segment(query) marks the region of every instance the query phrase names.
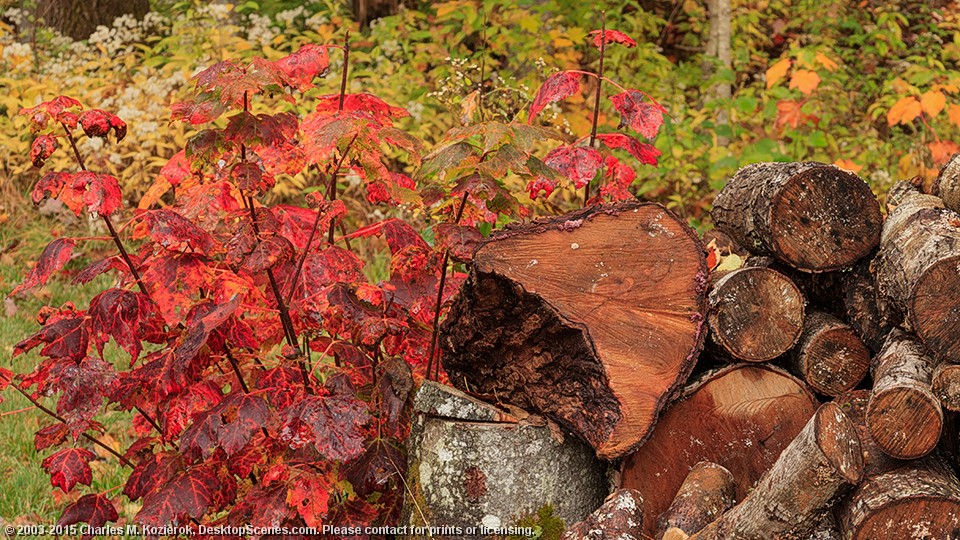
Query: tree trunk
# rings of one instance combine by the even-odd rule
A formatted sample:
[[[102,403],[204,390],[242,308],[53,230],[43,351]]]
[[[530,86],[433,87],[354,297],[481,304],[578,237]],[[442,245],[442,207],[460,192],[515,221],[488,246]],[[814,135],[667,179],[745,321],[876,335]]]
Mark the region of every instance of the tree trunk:
[[[692,467],[700,461],[709,461],[729,469],[736,481],[736,497],[742,499],[807,422],[818,406],[816,400],[803,383],[785,371],[767,364],[737,364],[706,374],[687,388],[681,399],[669,407],[660,419],[652,436],[638,451],[624,460],[622,467],[622,486],[640,490],[645,504],[645,516],[658,516],[668,508]],[[656,532],[656,524],[651,520],[645,527],[645,534],[652,537]]]
[[[909,539],[960,540],[960,482],[946,463],[936,454],[922,460],[911,462],[899,468],[867,479],[856,489],[840,511],[840,520],[845,539],[852,540]]]
[[[706,54],[715,57],[722,69],[729,70],[732,66],[731,37],[731,11],[730,0],[710,0],[708,8],[709,16],[709,33],[706,48]],[[719,82],[713,88],[714,97],[719,100],[729,100],[731,96],[731,85],[727,82]],[[729,122],[728,112],[723,106],[717,109],[716,126],[727,126]],[[717,146],[726,146],[729,142],[729,137],[718,134],[717,141]],[[713,74],[712,65],[710,69],[704,73],[708,77]]]
[[[760,362],[770,360],[786,352],[797,342],[803,326],[804,300],[800,291],[788,278],[771,269],[759,267],[739,269],[725,274],[714,283],[709,296],[710,311],[708,319],[713,341],[736,359],[754,362]]]
[[[905,317],[905,324],[914,331],[926,347],[936,356],[956,363],[960,360],[960,297],[957,293],[960,288],[960,214],[944,208],[939,198],[921,193],[908,183],[900,182],[892,188],[888,196],[889,216],[884,225],[880,251],[876,261],[878,290],[881,302],[892,306],[894,311]]]
[[[872,438],[882,450],[890,456],[902,459],[916,459],[932,451],[940,438],[944,421],[943,412],[939,401],[932,392],[931,385],[932,376],[936,361],[927,356],[921,346],[907,334],[899,330],[893,330],[889,336],[883,349],[874,360],[871,372],[874,381],[872,394],[866,415],[866,423]]]
[[[882,219],[878,202],[868,186],[856,175],[833,166],[814,162],[796,163],[761,163],[750,165],[738,171],[715,199],[712,215],[716,227],[727,233],[738,243],[755,253],[773,256],[798,270],[816,272],[846,268],[871,251],[879,241]]]
[[[38,13],[46,25],[76,40],[82,40],[88,38],[96,29],[100,25],[111,27],[116,17],[129,14],[140,20],[150,9],[149,0],[37,0]]]
[[[699,531],[735,504],[736,483],[732,474],[725,468],[714,463],[704,461],[696,464],[687,476],[670,506],[658,519],[657,539],[671,537],[684,538]]]
[[[937,179],[935,183],[935,194],[942,198],[945,207],[950,209],[956,212],[960,212],[960,154],[955,154],[940,171]]]
[[[643,501],[640,495],[636,490],[626,489],[618,489],[608,497],[602,506],[584,520],[569,527],[562,536],[562,540],[633,539],[640,539],[644,521],[643,508]]]
[[[701,243],[685,223],[659,205],[633,201],[585,209],[568,215],[514,227],[497,234],[477,250],[470,273],[443,326],[443,364],[453,383],[485,396],[549,415],[591,444],[602,458],[618,458],[638,446],[650,434],[659,412],[690,373],[704,338],[706,267]]]
[[[815,391],[828,396],[836,396],[855,387],[866,376],[870,366],[870,352],[850,327],[831,315],[819,311],[808,314],[804,322],[803,331],[799,344],[791,353],[791,366]]]
[[[960,365],[954,364],[942,363],[934,369],[932,377],[932,390],[934,394],[940,401],[943,408],[956,412],[960,411]]]
[[[862,478],[863,468],[861,451],[855,426],[834,403],[826,403],[819,408],[816,413],[744,500],[698,533],[690,537],[691,540],[779,540],[807,538],[820,523],[832,505],[849,486],[857,484]]]

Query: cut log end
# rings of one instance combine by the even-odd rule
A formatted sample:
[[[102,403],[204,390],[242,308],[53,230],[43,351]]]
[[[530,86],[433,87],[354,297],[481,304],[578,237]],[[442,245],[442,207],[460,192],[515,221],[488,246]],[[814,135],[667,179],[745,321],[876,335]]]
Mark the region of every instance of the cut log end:
[[[882,218],[878,202],[867,184],[854,174],[832,166],[822,166],[807,169],[793,175],[781,189],[771,208],[771,231],[774,249],[780,258],[797,269],[808,271],[824,271],[845,268],[866,255],[879,243]]]
[[[817,444],[832,467],[838,473],[850,484],[858,484],[862,478],[864,469],[863,457],[860,443],[855,424],[849,419],[835,403],[830,402],[821,406],[815,417],[816,424],[815,429]]]
[[[914,459],[922,456],[933,450],[940,438],[943,426],[943,413],[938,401],[932,393],[913,388],[897,387],[873,395],[867,410],[868,428],[871,436],[886,454],[899,459]]]
[[[911,324],[925,345],[939,357],[955,362],[960,362],[960,325],[960,295],[956,295],[960,288],[960,255],[955,255],[937,261],[925,270],[919,278],[912,296],[912,304],[909,309]]]
[[[797,341],[803,328],[804,302],[802,293],[789,278],[769,268],[753,267],[740,269],[723,276],[714,285],[709,297],[711,306],[708,320],[714,340],[727,352],[737,359],[754,362],[763,362],[777,357],[790,349]]]
[[[832,316],[822,312],[813,312],[804,321],[804,330],[799,344],[794,353],[794,366],[799,373],[815,391],[828,396],[836,396],[855,387],[868,374],[870,363],[870,352],[851,327]]]
[[[935,370],[932,379],[932,391],[940,401],[942,406],[951,411],[960,411],[960,365],[956,364],[941,363]]]

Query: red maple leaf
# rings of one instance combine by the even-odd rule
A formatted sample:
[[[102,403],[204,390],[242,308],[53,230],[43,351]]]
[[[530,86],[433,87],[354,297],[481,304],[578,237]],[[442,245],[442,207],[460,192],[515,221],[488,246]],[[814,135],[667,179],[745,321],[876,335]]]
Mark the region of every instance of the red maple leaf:
[[[657,148],[652,145],[641,142],[635,138],[628,135],[616,133],[610,134],[598,134],[596,138],[611,148],[623,148],[635,158],[642,163],[657,166],[657,158],[661,153]]]
[[[663,122],[663,107],[654,102],[645,102],[643,92],[631,90],[609,97],[615,107],[622,115],[619,127],[628,126],[651,140],[655,138],[659,129]]]
[[[607,30],[603,31],[599,30],[592,30],[589,34],[593,39],[594,44],[599,50],[602,46],[604,41],[608,44],[612,43],[616,43],[624,45],[629,48],[636,47],[636,41],[626,34],[622,32],[614,30]]]
[[[636,177],[636,173],[634,169],[624,164],[612,156],[608,156],[605,160],[605,182],[600,189],[600,195],[608,197],[615,201],[632,199],[634,197],[628,188],[632,184]]]
[[[68,238],[60,238],[53,241],[45,247],[36,265],[28,274],[22,283],[10,292],[8,296],[12,296],[22,291],[28,290],[46,283],[52,273],[60,269],[70,260],[75,241]]]
[[[57,423],[42,428],[35,433],[34,445],[37,452],[46,448],[62,444],[66,439],[69,432],[68,426],[64,423],[57,422]]]
[[[330,485],[329,480],[320,475],[312,474],[303,474],[292,481],[288,489],[286,499],[288,504],[294,508],[308,526],[316,528],[321,528],[328,510],[328,505]]]
[[[99,137],[106,138],[112,128],[116,137],[118,143],[126,136],[127,130],[127,126],[120,118],[113,114],[99,109],[91,109],[80,114],[79,119],[79,123],[88,137]]]
[[[549,104],[566,98],[579,92],[581,88],[580,79],[582,75],[569,71],[562,71],[552,75],[544,82],[530,106],[528,114],[528,123],[532,123],[533,119]]]
[[[206,464],[202,464],[188,469],[170,479],[166,484],[144,496],[143,505],[135,520],[140,525],[157,527],[183,524],[187,518],[200,519],[212,505],[221,487],[221,480],[213,466]]]
[[[319,453],[328,459],[340,461],[348,461],[362,454],[364,437],[361,427],[370,418],[364,403],[349,395],[310,395],[293,404],[282,412],[283,422],[279,435],[281,440],[289,444],[293,448],[299,448],[311,443]]]
[[[206,413],[213,407],[220,403],[223,397],[220,389],[213,381],[205,380],[183,390],[158,406],[158,421],[161,425],[163,431],[162,435],[167,440],[173,440],[180,435],[184,428],[201,415]]]
[[[89,339],[88,318],[85,313],[79,312],[67,311],[50,317],[40,331],[15,345],[13,352],[14,357],[30,350],[41,344],[46,344],[41,350],[40,354],[49,358],[68,358],[78,361],[86,355]]]
[[[544,161],[545,164],[561,173],[572,181],[577,189],[582,188],[593,179],[603,162],[602,156],[596,149],[587,147],[560,146],[549,152]]]
[[[251,439],[254,433],[259,431],[266,423],[269,417],[268,405],[261,396],[238,392],[231,395],[205,413],[198,416],[196,421],[181,436],[181,449],[185,454],[206,459],[219,447],[230,457],[242,450]]]
[[[218,118],[227,111],[227,107],[221,102],[218,95],[213,92],[205,92],[200,94],[188,101],[176,103],[171,106],[171,121],[179,120],[187,122],[192,125],[196,125],[210,122]]]
[[[65,492],[69,492],[78,483],[90,486],[92,479],[92,472],[88,462],[97,456],[89,450],[81,448],[68,448],[59,451],[44,459],[41,465],[50,476],[52,485],[60,488]]]
[[[52,119],[67,124],[70,129],[76,126],[76,114],[65,110],[75,108],[82,109],[80,102],[72,98],[60,95],[51,100],[43,102],[33,107],[21,109],[19,114],[28,116],[34,130],[46,129],[48,122]]]
[[[301,92],[313,87],[313,79],[324,74],[329,66],[329,57],[327,47],[313,44],[306,44],[293,53],[275,62],[276,67],[283,75],[283,79],[288,85],[301,91]]]
[[[122,493],[134,501],[155,491],[167,480],[180,473],[184,468],[183,457],[177,453],[167,451],[147,455],[138,464],[128,478]]]
[[[34,166],[38,168],[42,167],[45,162],[54,152],[60,146],[56,136],[47,134],[41,135],[35,138],[31,145],[30,158]]]
[[[148,237],[157,245],[173,251],[181,251],[185,248],[204,254],[209,254],[213,249],[215,244],[211,235],[177,212],[169,209],[150,210],[140,214],[140,222],[133,232],[133,238],[137,240]]]
[[[434,226],[434,233],[436,238],[437,246],[447,251],[454,260],[460,262],[467,263],[472,260],[473,254],[479,243],[483,240],[483,236],[476,227],[446,223]]]
[[[65,508],[57,522],[58,527],[66,527],[79,523],[88,523],[90,528],[95,530],[102,527],[108,522],[117,520],[119,516],[112,502],[102,494],[87,494]],[[88,532],[81,536],[82,540],[90,540],[94,535]]]
[[[105,345],[111,336],[121,348],[131,355],[131,365],[137,360],[142,349],[141,341],[158,343],[163,341],[163,321],[153,303],[142,293],[115,288],[111,288],[99,294],[90,301],[88,312],[91,318],[91,332],[96,347],[102,358]]]

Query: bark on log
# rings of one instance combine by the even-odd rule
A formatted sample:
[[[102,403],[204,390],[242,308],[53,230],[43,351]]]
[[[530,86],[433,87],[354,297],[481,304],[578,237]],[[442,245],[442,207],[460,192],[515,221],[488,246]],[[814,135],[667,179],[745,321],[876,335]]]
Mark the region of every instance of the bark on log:
[[[870,352],[851,327],[832,316],[822,312],[809,313],[804,322],[803,333],[797,346],[791,353],[791,366],[815,391],[828,396],[836,396],[855,387],[866,376],[870,366]]]
[[[861,480],[863,469],[861,450],[855,427],[836,404],[826,403],[821,406],[803,429],[745,499],[697,534],[691,536],[689,540],[766,540],[807,539],[836,501],[849,486],[857,484]]]
[[[943,200],[944,206],[956,212],[960,212],[960,154],[954,154],[944,167],[940,171],[935,183],[935,190],[934,194],[939,196]]]
[[[859,540],[903,539],[910,540],[960,540],[960,482],[946,463],[936,454],[923,459],[912,462],[894,470],[867,479],[856,488],[840,511],[840,520],[845,540]]]
[[[639,490],[644,498],[646,516],[658,516],[668,508],[691,468],[700,461],[709,461],[727,468],[737,481],[736,497],[741,499],[800,431],[817,408],[816,400],[803,383],[785,371],[767,364],[740,364],[726,367],[705,375],[686,389],[682,398],[668,408],[659,421],[651,438],[632,455],[625,459],[622,468],[622,486]],[[644,533],[652,537],[656,532],[656,524],[650,519]]]
[[[659,516],[657,524],[657,539],[662,536],[664,540],[668,538],[667,531],[673,531],[670,536],[678,536],[677,531],[689,535],[697,532],[735,504],[736,483],[732,474],[725,468],[714,463],[704,461],[696,464],[685,479],[669,508]]]
[[[607,466],[596,458],[592,449],[574,437],[566,437],[560,443],[549,428],[510,420],[511,416],[496,408],[445,385],[428,381],[422,384],[416,395],[409,444],[404,521],[410,527],[447,527],[433,532],[433,538],[499,538],[500,534],[467,534],[467,530],[483,526],[492,529],[515,526],[548,505],[552,506],[554,514],[567,523],[578,522],[601,505],[608,491]],[[426,537],[408,528],[410,539]]]
[[[469,388],[472,392],[548,415],[590,443],[601,457],[616,458],[637,447],[649,435],[660,411],[690,373],[704,338],[706,270],[703,248],[693,231],[681,220],[659,205],[635,201],[589,208],[572,214],[507,229],[482,245],[475,254],[471,271],[442,328],[443,365],[455,385]]]
[[[932,390],[934,394],[940,401],[942,407],[955,412],[960,411],[960,365],[944,363],[941,363],[934,369],[932,377]]]
[[[916,459],[932,451],[940,439],[944,418],[940,402],[932,392],[931,383],[933,371],[937,364],[909,334],[895,329],[889,336],[883,349],[874,360],[871,371],[874,381],[873,390],[866,414],[866,423],[872,438],[881,449],[890,456],[902,459]]]
[[[883,473],[896,468],[906,462],[892,457],[885,453],[876,443],[870,435],[866,425],[866,413],[872,392],[865,390],[852,390],[837,397],[834,401],[843,411],[856,427],[861,446],[864,468],[864,478]]]
[[[892,317],[882,311],[879,303],[876,282],[876,278],[872,265],[874,257],[862,259],[853,269],[842,278],[841,293],[843,301],[843,310],[844,318],[866,345],[875,353],[881,349],[887,335],[893,327],[890,321]]]
[[[715,199],[712,217],[717,228],[727,233],[738,243],[756,253],[773,256],[799,270],[817,272],[846,268],[870,252],[878,244],[882,220],[878,201],[865,183],[854,174],[831,165],[813,162],[796,163],[759,163],[748,166],[737,172]]]
[[[641,540],[644,518],[642,497],[636,490],[628,489],[618,489],[608,497],[602,506],[584,520],[573,525],[564,532],[561,540],[600,540],[607,539],[630,540]]]
[[[908,183],[900,182],[893,187],[887,201],[891,210],[883,229],[880,252],[875,262],[878,291],[882,303],[893,307],[895,311],[905,317],[905,325],[914,331],[927,348],[937,357],[960,363],[960,295],[956,294],[960,287],[960,214],[944,208],[939,198],[921,193]]]
[[[709,297],[710,309],[708,319],[713,342],[736,359],[754,362],[766,361],[777,357],[789,350],[799,339],[803,325],[804,300],[800,291],[787,277],[769,268],[753,267],[737,269],[722,276],[713,284]]]

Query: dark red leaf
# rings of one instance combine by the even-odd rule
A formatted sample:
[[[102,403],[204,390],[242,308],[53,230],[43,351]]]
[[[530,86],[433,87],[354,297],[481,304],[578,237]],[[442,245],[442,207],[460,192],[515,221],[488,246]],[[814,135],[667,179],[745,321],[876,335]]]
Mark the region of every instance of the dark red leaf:
[[[107,523],[118,519],[118,514],[112,502],[102,494],[87,494],[65,508],[57,523],[58,527],[66,527],[79,523],[89,524],[90,529],[96,530],[102,527]],[[82,540],[89,540],[95,536],[89,532],[81,536]]]
[[[142,276],[151,297],[157,305],[165,321],[171,326],[175,326],[182,322],[193,303],[193,298],[198,294],[198,290],[206,285],[206,265],[203,258],[197,255],[187,254],[161,257],[151,260]]]
[[[41,135],[35,138],[31,146],[30,158],[34,166],[38,168],[42,167],[45,162],[54,152],[60,146],[56,136],[52,135]]]
[[[14,357],[30,350],[41,344],[46,344],[41,350],[40,354],[50,358],[68,358],[78,361],[86,355],[89,337],[88,332],[88,318],[82,313],[78,314],[71,313],[64,315],[51,317],[39,332],[15,345],[13,352]]]
[[[224,132],[225,139],[239,144],[243,143],[249,146],[278,146],[295,136],[298,127],[297,118],[293,113],[286,113],[282,112],[275,115],[262,114],[254,115],[248,112],[243,111],[230,117]]]
[[[635,171],[630,167],[622,163],[613,156],[608,156],[605,161],[605,182],[600,188],[600,195],[605,196],[614,201],[626,200],[634,198],[633,194],[628,189],[635,179],[636,175]]]
[[[295,52],[275,62],[276,67],[283,75],[284,80],[288,85],[301,91],[305,91],[313,86],[312,82],[314,78],[321,76],[326,72],[329,66],[329,59],[327,47],[313,44],[306,44]]]
[[[163,322],[154,304],[142,293],[115,288],[111,288],[99,294],[90,301],[88,312],[91,318],[91,332],[98,351],[102,357],[105,345],[111,336],[121,348],[131,355],[131,365],[135,362],[142,350],[141,341],[144,340],[156,342],[161,337]]]
[[[283,424],[279,434],[281,439],[293,448],[299,448],[311,443],[320,454],[331,460],[348,461],[359,456],[363,451],[363,433],[360,427],[368,421],[369,414],[364,403],[349,395],[310,395],[283,411]]]
[[[377,387],[377,392],[380,396],[381,421],[385,433],[400,438],[404,435],[402,426],[408,424],[405,420],[407,406],[410,400],[414,386],[413,374],[409,365],[401,359],[397,358],[386,359],[378,365],[379,373]]]
[[[191,176],[190,162],[187,159],[184,150],[180,150],[162,167],[159,173],[159,177],[174,187],[178,186],[187,178]]]
[[[99,109],[92,109],[82,113],[79,117],[79,122],[86,135],[90,137],[99,137],[106,138],[112,128],[118,142],[124,138],[127,130],[127,126],[120,118],[113,114]]]
[[[260,241],[254,248],[244,262],[242,268],[252,274],[257,274],[291,259],[294,254],[294,249],[289,240],[282,236],[277,235],[266,238]]]
[[[596,138],[611,148],[623,148],[641,163],[656,166],[658,161],[657,158],[661,153],[657,148],[652,145],[641,142],[635,138],[628,135],[616,133],[610,134],[598,134]]]
[[[325,287],[337,282],[355,283],[363,280],[363,263],[356,254],[351,251],[335,246],[330,246],[320,251],[312,251],[306,257],[302,275],[302,280],[305,291],[311,294],[320,288]]]
[[[59,122],[62,121],[71,128],[76,126],[74,114],[63,110],[73,108],[82,109],[80,102],[72,98],[65,96],[59,96],[49,101],[43,102],[33,107],[21,109],[19,114],[24,115],[29,117],[34,130],[40,130],[46,128],[49,121],[53,119]]]
[[[9,293],[10,296],[46,283],[52,273],[60,269],[70,260],[74,246],[75,248],[75,241],[68,238],[59,238],[47,245],[41,255],[35,267],[31,269],[24,281]]]
[[[552,75],[544,82],[530,106],[528,116],[528,123],[532,123],[533,119],[549,104],[566,98],[578,93],[581,89],[580,81],[581,75],[570,71],[562,71]]]
[[[392,120],[410,116],[408,112],[403,108],[392,106],[372,94],[361,93],[357,94],[345,94],[342,111],[353,111],[360,112],[384,125],[390,125]],[[334,114],[339,110],[339,94],[319,96],[315,112],[330,115]]]
[[[239,189],[249,192],[262,193],[272,188],[275,183],[275,179],[272,175],[266,174],[261,169],[259,165],[253,162],[246,161],[235,164],[230,171],[230,176],[231,180]]]
[[[644,93],[632,90],[627,92],[620,93],[610,97],[615,107],[622,115],[620,127],[628,126],[652,141],[655,138],[659,129],[663,122],[663,107],[654,102],[644,102]]]
[[[196,125],[213,121],[221,116],[227,109],[215,93],[209,92],[204,92],[199,94],[191,100],[183,102],[175,103],[171,106],[171,121],[179,120],[187,122],[192,125]]]
[[[434,229],[437,246],[448,251],[451,257],[456,261],[466,263],[472,260],[473,254],[478,244],[483,238],[482,234],[474,227],[447,223],[437,225]]]
[[[154,491],[168,479],[181,472],[184,468],[182,455],[171,452],[161,452],[156,454],[151,454],[140,461],[128,478],[123,492],[130,500],[134,501]]]
[[[182,391],[160,404],[159,409],[158,420],[163,430],[163,437],[167,440],[173,440],[177,438],[186,426],[221,402],[223,396],[219,387],[211,381],[207,380],[196,384]]]
[[[92,479],[92,472],[88,462],[97,456],[89,450],[81,448],[68,448],[59,451],[44,459],[41,465],[50,476],[52,485],[60,488],[65,492],[69,492],[78,483],[90,486]]]
[[[102,408],[104,399],[109,392],[116,375],[112,365],[99,358],[87,356],[79,362],[59,362],[53,366],[48,377],[52,390],[61,394],[57,402],[57,413],[66,420],[72,436],[76,439],[85,431],[90,428],[91,421]]]
[[[181,436],[181,450],[187,455],[191,455],[195,458],[209,458],[217,448],[222,449],[229,458],[244,448],[251,439],[254,433],[259,431],[266,423],[269,416],[267,404],[262,397],[238,392],[228,397],[215,407],[200,416]]]
[[[386,492],[390,490],[389,480],[393,479],[395,483],[401,483],[400,479],[406,470],[406,459],[396,444],[383,439],[378,439],[370,443],[362,456],[350,464],[347,470],[347,477],[357,494],[364,498],[378,492]]]
[[[291,507],[296,508],[297,512],[308,526],[320,529],[324,523],[328,509],[329,492],[331,487],[329,480],[320,475],[304,474],[294,480],[288,490],[286,500]]]
[[[185,321],[187,329],[182,335],[173,349],[173,360],[179,364],[185,364],[194,358],[209,338],[211,333],[225,322],[238,308],[241,298],[239,293],[228,301],[221,303],[207,300],[197,304],[192,307]]]
[[[148,210],[141,215],[140,222],[133,232],[133,239],[148,237],[154,242],[167,249],[175,251],[181,251],[185,248],[208,255],[214,248],[214,240],[208,233],[174,210],[164,209]]]
[[[143,505],[135,520],[139,525],[158,527],[184,524],[187,518],[200,519],[212,505],[221,486],[221,481],[213,467],[203,464],[191,468],[179,474],[157,490],[144,496]]]
[[[594,30],[589,33],[589,36],[593,37],[594,44],[599,50],[604,41],[608,44],[615,43],[622,44],[629,48],[636,47],[636,41],[626,34],[622,32],[614,30],[607,30],[603,31],[599,30]]]
[[[596,149],[587,147],[560,146],[549,152],[543,163],[558,171],[572,181],[577,189],[582,188],[593,179],[603,162],[602,156]]]
[[[38,452],[43,449],[61,444],[66,440],[70,428],[64,423],[58,422],[42,428],[35,433],[35,450]]]
[[[74,284],[84,284],[88,283],[100,275],[109,270],[130,271],[125,262],[118,254],[95,262],[82,269],[76,273],[71,281]]]

